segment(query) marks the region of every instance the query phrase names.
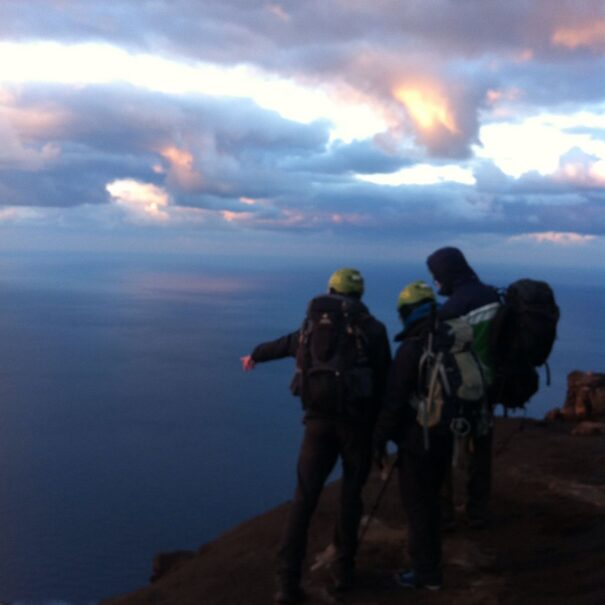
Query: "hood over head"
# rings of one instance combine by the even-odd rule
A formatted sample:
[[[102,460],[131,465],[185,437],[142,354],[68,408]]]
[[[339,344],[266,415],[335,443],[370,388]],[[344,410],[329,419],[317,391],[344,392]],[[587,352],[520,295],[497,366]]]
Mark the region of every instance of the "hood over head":
[[[456,286],[469,281],[473,281],[479,279],[466,260],[463,254],[458,248],[452,247],[444,247],[431,254],[427,259],[427,264],[429,269],[435,280],[439,282],[440,286],[439,294],[447,296],[451,294]]]

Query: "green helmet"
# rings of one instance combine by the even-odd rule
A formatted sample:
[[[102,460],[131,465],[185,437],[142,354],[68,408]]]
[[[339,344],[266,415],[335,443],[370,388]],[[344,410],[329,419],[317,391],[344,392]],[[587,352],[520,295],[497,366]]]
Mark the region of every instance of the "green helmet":
[[[343,268],[334,272],[331,276],[328,283],[328,289],[344,295],[356,295],[361,296],[364,292],[364,281],[362,275],[358,270],[351,268]]]
[[[418,281],[412,282],[405,286],[399,295],[397,302],[397,309],[400,313],[403,307],[415,305],[421,302],[428,301],[435,301],[436,298],[432,288],[425,282],[419,279]]]

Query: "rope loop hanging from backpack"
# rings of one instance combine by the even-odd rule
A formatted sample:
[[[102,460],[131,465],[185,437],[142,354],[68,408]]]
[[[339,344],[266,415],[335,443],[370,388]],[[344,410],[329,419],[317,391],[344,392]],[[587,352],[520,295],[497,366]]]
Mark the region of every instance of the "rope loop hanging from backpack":
[[[453,444],[452,467],[457,467],[460,453],[461,446],[471,431],[471,424],[466,418],[462,417],[453,418],[450,424],[450,430],[452,431],[454,438]]]
[[[433,368],[430,378],[428,382],[429,386],[428,391],[420,401],[421,410],[420,410],[424,444],[425,450],[429,450],[429,410],[434,392],[437,376],[435,360],[435,355],[433,351],[433,332],[429,333],[427,346],[420,359],[418,366],[418,384],[426,384],[426,376],[427,368]]]

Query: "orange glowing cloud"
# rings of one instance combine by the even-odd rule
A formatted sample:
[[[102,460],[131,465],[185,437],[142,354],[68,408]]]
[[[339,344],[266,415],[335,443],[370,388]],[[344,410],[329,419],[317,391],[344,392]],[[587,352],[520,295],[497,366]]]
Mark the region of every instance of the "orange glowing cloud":
[[[605,49],[605,20],[601,20],[578,27],[561,28],[553,34],[552,39],[553,44],[570,49],[575,49],[583,47],[588,48],[598,48]]]
[[[447,99],[436,90],[428,88],[423,88],[412,86],[403,86],[395,90],[394,95],[406,108],[414,122],[421,130],[430,131],[437,127],[444,128],[452,134],[458,134],[459,130]]]
[[[194,156],[188,151],[172,146],[161,148],[160,154],[170,164],[169,177],[176,182],[179,186],[188,191],[199,189],[203,183],[202,175],[194,168]]]
[[[571,183],[577,186],[600,187],[605,187],[605,160],[599,160],[589,164],[578,162],[574,162],[570,161],[562,163],[555,176],[558,180]]]
[[[67,112],[56,109],[24,109],[10,105],[8,106],[0,107],[1,114],[12,127],[21,134],[28,137],[38,137],[42,136],[50,138],[61,135],[65,126],[69,119]],[[3,105],[1,98],[0,105]]]
[[[48,111],[38,111],[26,109],[21,109],[11,106],[13,100],[9,94],[2,94],[0,100],[0,132],[2,139],[2,145],[0,149],[0,165],[23,168],[30,170],[38,170],[60,159],[62,151],[60,145],[52,141],[60,134],[64,116],[60,112]],[[48,139],[40,146],[33,145],[28,141],[37,139]],[[6,101],[7,107],[2,103]]]
[[[244,222],[249,222],[253,219],[254,215],[249,212],[236,212],[225,210],[220,212],[224,220],[231,223]]]
[[[512,102],[516,101],[520,99],[522,95],[522,91],[517,88],[511,88],[509,89],[489,89],[486,94],[486,100],[488,104],[493,105],[503,102]]]
[[[534,59],[535,54],[533,50],[528,48],[521,51],[515,56],[515,60],[520,63],[525,63],[530,61]]]

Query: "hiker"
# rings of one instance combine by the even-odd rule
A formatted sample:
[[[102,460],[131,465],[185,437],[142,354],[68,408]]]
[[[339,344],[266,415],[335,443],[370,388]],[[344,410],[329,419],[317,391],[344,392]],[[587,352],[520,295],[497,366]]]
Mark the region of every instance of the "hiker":
[[[343,468],[339,514],[336,525],[334,539],[338,552],[333,572],[335,590],[344,591],[353,584],[359,525],[363,508],[361,494],[371,467],[371,439],[373,426],[383,398],[391,356],[389,343],[384,325],[373,317],[361,300],[364,290],[363,278],[357,269],[345,268],[336,271],[329,279],[328,294],[317,296],[309,304],[306,317],[300,329],[276,340],[258,345],[251,354],[242,358],[243,370],[250,371],[259,363],[291,356],[296,358],[297,368],[291,389],[302,401],[305,428],[297,465],[297,485],[278,552],[276,603],[297,603],[304,597],[301,585],[302,568],[306,551],[308,527],[324,484],[339,458]]]
[[[427,430],[418,421],[417,397],[422,390],[420,368],[430,334],[433,329],[437,308],[436,297],[431,287],[423,281],[415,281],[405,286],[398,297],[397,308],[404,329],[395,338],[400,344],[396,352],[389,376],[384,404],[376,424],[373,439],[374,461],[382,468],[388,441],[394,441],[398,447],[398,468],[400,493],[407,519],[408,533],[408,552],[413,569],[395,574],[395,581],[404,587],[437,590],[442,587],[441,554],[441,515],[440,490],[451,460],[453,439],[448,423],[442,422]]]
[[[493,377],[492,351],[490,351],[490,325],[499,308],[499,297],[495,288],[482,283],[460,250],[454,247],[444,247],[431,254],[427,259],[427,264],[438,288],[438,293],[449,298],[437,311],[438,318],[444,320],[460,317],[469,322],[473,327],[474,337],[473,349],[481,362],[486,388],[491,384]],[[465,511],[469,526],[480,529],[487,523],[491,487],[493,420],[492,410],[486,399],[481,415],[472,425],[467,444],[468,464]],[[443,523],[446,528],[453,528],[455,516],[452,473],[450,469],[446,482],[443,503]]]

